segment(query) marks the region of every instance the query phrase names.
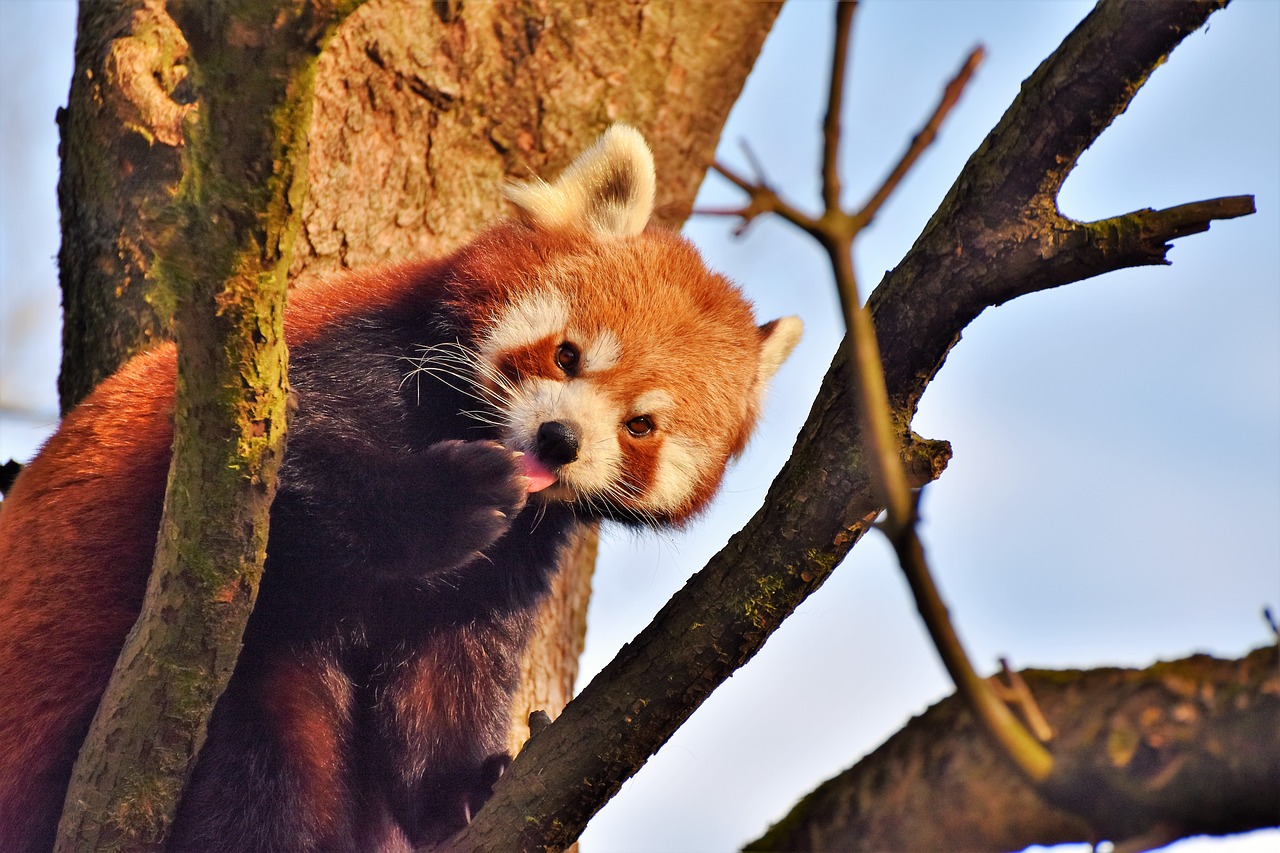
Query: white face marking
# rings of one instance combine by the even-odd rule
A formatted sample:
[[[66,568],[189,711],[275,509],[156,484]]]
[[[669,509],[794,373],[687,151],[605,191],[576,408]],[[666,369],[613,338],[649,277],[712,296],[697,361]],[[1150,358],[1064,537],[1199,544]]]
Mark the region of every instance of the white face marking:
[[[621,359],[622,349],[621,343],[617,337],[611,330],[603,329],[594,336],[577,336],[571,335],[571,339],[575,338],[584,339],[588,342],[584,346],[585,363],[584,369],[590,371],[601,371],[610,369],[616,366]]]
[[[559,291],[549,289],[518,298],[509,305],[494,319],[487,337],[481,347],[483,353],[490,356],[500,351],[514,351],[533,344],[549,336],[563,336],[569,321],[569,309],[567,301]]]
[[[653,509],[674,512],[683,508],[699,479],[705,458],[702,448],[689,439],[664,433],[654,482],[643,498],[644,505]]]
[[[538,429],[544,422],[557,421],[568,423],[579,433],[580,457],[560,470],[561,483],[577,492],[603,495],[619,480],[621,469],[621,455],[617,427],[621,413],[611,399],[588,382],[531,379],[519,385],[508,401],[508,444],[514,449],[530,452],[535,448]]]
[[[661,415],[669,411],[674,405],[674,397],[668,392],[661,389],[654,389],[645,392],[638,396],[632,405],[632,413],[636,415]]]

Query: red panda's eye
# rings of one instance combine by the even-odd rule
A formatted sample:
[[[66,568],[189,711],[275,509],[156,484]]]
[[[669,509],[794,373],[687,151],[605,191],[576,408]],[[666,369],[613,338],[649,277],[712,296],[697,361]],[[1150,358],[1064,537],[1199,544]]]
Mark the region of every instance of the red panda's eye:
[[[654,429],[654,425],[651,419],[647,416],[638,416],[630,420],[625,424],[626,428],[631,435],[637,437],[642,437],[651,433]]]
[[[565,342],[558,347],[555,354],[555,362],[565,373],[571,376],[577,374],[580,357],[580,352],[577,347],[570,343]]]

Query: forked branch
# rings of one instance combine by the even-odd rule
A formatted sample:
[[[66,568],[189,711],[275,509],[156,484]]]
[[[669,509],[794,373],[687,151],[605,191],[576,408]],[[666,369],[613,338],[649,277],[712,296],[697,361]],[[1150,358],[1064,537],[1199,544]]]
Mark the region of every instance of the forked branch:
[[[462,850],[560,849],[574,842],[587,822],[714,689],[754,655],[780,623],[827,578],[885,506],[871,486],[842,349],[824,381],[793,454],[773,484],[762,509],[547,728],[528,743],[469,828],[452,842]],[[872,295],[868,304],[879,340],[887,394],[898,422],[909,423],[917,401],[961,331],[982,310],[1026,291],[1026,275],[1037,268],[1025,246],[1036,246],[1040,264],[1057,265],[1054,282],[1071,266],[1057,258],[1074,254],[1057,238],[1078,224],[1049,221],[1028,209],[1039,188],[1060,185],[1056,170],[1096,137],[1179,41],[1202,24],[1221,3],[1103,0],[1026,83],[1005,117],[963,169],[949,195],[905,258]],[[1118,250],[1107,237],[1074,268],[1075,280],[1146,262],[1186,225],[1141,236],[1146,259]],[[950,453],[945,444],[911,437],[903,444],[915,484],[939,475]],[[1005,262],[1015,254],[1024,262],[1015,272]],[[1122,793],[1108,803],[1110,809],[1126,807]]]
[[[941,122],[955,104],[983,55],[981,47],[972,52],[945,90],[940,103],[886,179],[860,211],[851,214],[840,207],[837,155],[841,140],[839,119],[854,5],[838,3],[828,111],[824,123],[823,190],[824,210],[808,229],[828,253],[847,328],[844,344],[852,370],[851,389],[860,418],[861,434],[876,490],[888,512],[884,528],[892,543],[923,620],[949,674],[988,735],[1005,750],[1012,761],[1032,782],[1041,783],[1052,771],[1052,759],[1047,749],[1020,723],[986,680],[979,676],[964,649],[931,574],[917,530],[916,505],[907,482],[899,448],[899,437],[890,408],[875,330],[869,313],[862,305],[852,261],[853,243],[936,134]],[[745,187],[754,204],[787,207],[772,190],[760,184]]]

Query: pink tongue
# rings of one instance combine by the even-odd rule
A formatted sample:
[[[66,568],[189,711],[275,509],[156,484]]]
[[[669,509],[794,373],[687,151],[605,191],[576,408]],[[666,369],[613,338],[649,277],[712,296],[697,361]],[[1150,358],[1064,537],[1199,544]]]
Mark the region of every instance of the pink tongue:
[[[549,470],[532,454],[526,453],[521,458],[522,474],[530,480],[529,492],[534,493],[549,487],[556,482],[557,476]]]

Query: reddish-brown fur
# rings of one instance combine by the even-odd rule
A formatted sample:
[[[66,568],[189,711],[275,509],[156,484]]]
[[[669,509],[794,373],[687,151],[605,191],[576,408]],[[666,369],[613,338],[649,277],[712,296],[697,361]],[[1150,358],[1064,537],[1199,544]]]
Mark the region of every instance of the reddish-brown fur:
[[[85,731],[100,696],[91,686],[105,683],[125,634],[133,623],[146,582],[146,573],[127,570],[150,562],[161,510],[172,434],[167,419],[154,416],[171,408],[173,365],[171,349],[137,358],[66,418],[64,426],[19,477],[0,509],[0,635],[9,639],[0,648],[0,827],[12,827],[20,815],[61,808],[61,793],[80,740],[66,738],[65,731]],[[29,839],[6,837],[0,847],[25,850]],[[129,483],[152,484],[146,487],[120,488]]]
[[[18,815],[60,810],[67,776],[123,640],[137,616],[155,546],[170,458],[176,352],[168,343],[134,359],[100,385],[68,415],[39,455],[25,468],[0,507],[0,637],[10,638],[0,649],[0,829],[19,825]],[[404,298],[407,291],[427,280],[435,262],[416,262],[299,287],[287,312],[287,339],[291,346],[301,345],[341,318]],[[302,752],[322,754],[333,735],[315,726],[302,728],[315,743]],[[28,849],[29,839],[3,835],[0,849]],[[413,292],[414,297],[431,298],[431,293]]]
[[[207,844],[221,826],[200,816],[258,806],[224,780],[235,778],[240,730],[253,748],[270,752],[291,781],[274,834],[228,840],[229,846],[288,846],[281,838],[307,837],[316,848],[421,842],[451,831],[462,812],[483,801],[488,761],[501,746],[518,650],[573,512],[553,509],[536,529],[507,497],[517,473],[506,456],[490,459],[458,438],[487,437],[455,427],[456,410],[426,424],[433,444],[418,446],[406,423],[425,416],[396,377],[395,352],[410,353],[416,326],[438,337],[447,330],[474,347],[504,306],[519,295],[560,282],[577,326],[627,330],[618,364],[592,380],[621,396],[657,383],[676,403],[650,438],[622,438],[625,479],[640,493],[654,476],[666,430],[698,437],[709,463],[682,503],[649,517],[678,524],[703,507],[715,492],[729,457],[741,450],[757,416],[756,371],[762,340],[745,301],[678,236],[655,233],[605,242],[511,223],[493,228],[447,259],[395,266],[298,289],[285,320],[301,398],[272,523],[273,551],[256,617],[266,629],[246,633],[245,655],[210,727],[210,739],[179,821],[180,843]],[[175,356],[171,345],[130,361],[68,416],[42,453],[21,474],[0,511],[0,848],[22,850],[48,842],[77,749],[144,592],[159,523],[170,453]],[[400,469],[430,454],[434,464],[490,473],[493,481],[452,485],[485,494],[474,518],[493,519],[485,499],[511,515],[491,535],[424,519],[425,555],[395,552],[368,567],[370,584],[412,569],[414,581],[372,607],[354,590],[267,588],[295,584],[307,561],[305,523],[327,536],[328,548],[382,549],[388,536],[360,538],[413,501],[432,507],[437,495],[415,492],[434,469]],[[554,376],[557,341],[549,338],[509,355],[516,374]],[[343,630],[347,595],[360,630],[330,648],[304,631],[311,612],[299,613],[293,595],[315,610],[317,624]],[[403,335],[381,351],[363,354],[351,341],[376,322]],[[467,568],[437,589],[417,562],[469,558],[472,563],[441,562],[441,571]],[[302,635],[295,645],[272,648],[273,620]],[[389,785],[367,755],[386,749]],[[369,467],[347,476],[329,467],[358,464],[369,453]],[[413,611],[420,600],[434,610],[424,629]],[[456,537],[469,535],[463,553],[447,557]],[[450,599],[457,578],[475,588]],[[326,501],[318,512],[307,504],[314,492]],[[335,478],[312,486],[303,475]]]

